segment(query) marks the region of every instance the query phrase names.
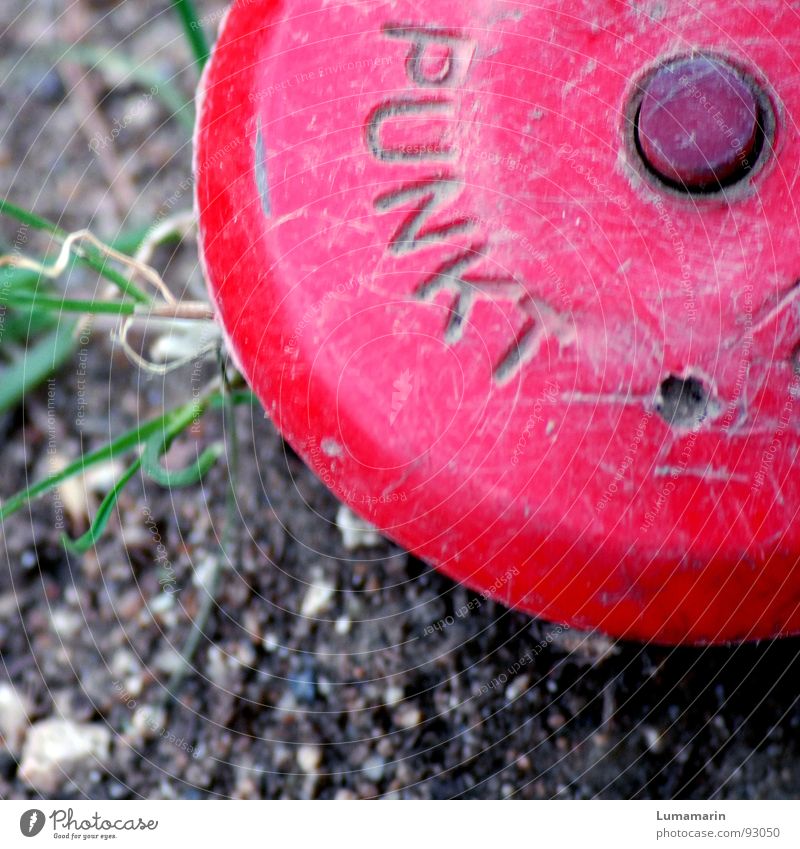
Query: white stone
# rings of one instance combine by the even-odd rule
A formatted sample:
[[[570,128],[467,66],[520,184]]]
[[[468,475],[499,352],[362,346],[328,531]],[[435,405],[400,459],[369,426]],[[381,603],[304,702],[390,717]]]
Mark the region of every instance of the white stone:
[[[22,696],[10,684],[2,683],[0,687],[0,734],[8,750],[14,755],[18,755],[21,749],[29,723],[29,717],[32,711],[32,707],[27,699]]]
[[[385,770],[385,761],[381,756],[376,754],[369,757],[364,763],[363,769],[366,776],[371,782],[378,782],[383,778]]]
[[[158,706],[146,705],[142,705],[135,710],[132,720],[132,726],[135,731],[142,735],[143,739],[151,739],[159,735],[165,727],[166,719],[166,713],[164,709]]]
[[[308,745],[303,745],[298,749],[297,756],[297,761],[300,768],[305,774],[315,774],[320,766],[322,759],[322,751],[318,746]]]
[[[86,489],[97,495],[103,496],[108,492],[114,488],[119,481],[120,477],[124,470],[124,466],[120,461],[112,460],[92,467],[85,472],[84,477]]]
[[[77,773],[106,765],[109,759],[111,733],[107,727],[96,724],[79,724],[68,720],[48,719],[35,724],[29,729],[23,749],[19,774],[21,779],[39,793],[54,794],[72,777]]]
[[[84,626],[84,620],[81,614],[75,611],[65,607],[60,607],[52,609],[50,618],[53,631],[61,640],[70,640],[77,636]]]
[[[395,721],[398,726],[404,729],[410,729],[418,725],[422,719],[422,714],[419,708],[413,705],[405,705],[398,709],[394,716]]]
[[[509,684],[505,691],[505,697],[507,701],[511,702],[515,700],[524,692],[529,688],[530,676],[526,674],[522,674],[516,676]]]
[[[174,609],[175,605],[174,595],[170,593],[160,593],[153,598],[149,605],[151,613],[155,616],[160,616]]]
[[[395,685],[391,685],[386,689],[385,696],[385,702],[387,706],[393,707],[400,703],[405,696],[403,688]]]
[[[334,586],[323,578],[319,578],[313,583],[309,587],[306,593],[301,606],[301,613],[304,617],[313,618],[324,611],[329,607],[335,591]]]
[[[338,528],[341,534],[344,547],[349,551],[354,551],[360,548],[368,548],[382,544],[383,539],[375,527],[370,523],[362,519],[344,505],[340,505],[336,520]]]

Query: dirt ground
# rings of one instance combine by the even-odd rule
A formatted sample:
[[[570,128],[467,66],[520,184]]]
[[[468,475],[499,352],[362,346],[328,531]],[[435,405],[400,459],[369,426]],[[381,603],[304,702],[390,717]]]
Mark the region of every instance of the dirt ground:
[[[336,522],[338,505],[256,409],[237,412],[243,467],[237,489],[240,552],[227,566],[217,606],[175,703],[164,699],[165,687],[203,595],[203,576],[220,552],[227,474],[221,463],[199,487],[171,492],[134,479],[95,553],[69,557],[60,543],[61,525],[74,535],[85,529],[85,501],[96,507],[102,474],[16,515],[3,529],[0,575],[0,692],[15,694],[35,728],[52,719],[70,720],[78,735],[89,730],[100,747],[71,761],[21,769],[34,744],[26,721],[0,747],[0,798],[341,798],[386,796],[408,798],[787,798],[800,792],[798,749],[800,640],[787,640],[719,649],[657,648],[562,630],[482,601],[389,543],[348,551]],[[189,135],[148,90],[108,71],[94,73],[78,91],[54,69],[53,50],[81,30],[93,46],[118,50],[136,63],[151,62],[190,98],[196,76],[167,2],[73,2],[6,0],[0,7],[0,193],[72,228],[90,226],[106,238],[169,212],[191,210]],[[15,413],[0,419],[0,497],[6,497],[61,462],[74,459],[162,407],[191,397],[186,371],[165,380],[140,374],[110,343],[109,325],[96,322],[71,363]],[[193,244],[157,253],[156,261],[176,290],[203,291]],[[101,158],[89,146],[98,127],[122,127]],[[102,124],[79,129],[87,95],[99,103]],[[204,444],[223,433],[219,417],[211,414],[196,437]],[[4,221],[0,234],[6,247],[28,237]],[[97,280],[75,273],[69,285],[90,293]],[[222,3],[199,2],[202,13],[214,21]]]

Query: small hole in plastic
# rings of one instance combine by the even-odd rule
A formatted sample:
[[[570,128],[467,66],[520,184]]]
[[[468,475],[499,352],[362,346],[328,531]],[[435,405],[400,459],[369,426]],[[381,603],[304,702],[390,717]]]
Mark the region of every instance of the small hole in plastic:
[[[694,377],[681,378],[671,375],[664,380],[660,387],[655,406],[657,412],[667,423],[675,427],[686,428],[695,428],[707,417],[709,410],[710,396],[703,382]]]

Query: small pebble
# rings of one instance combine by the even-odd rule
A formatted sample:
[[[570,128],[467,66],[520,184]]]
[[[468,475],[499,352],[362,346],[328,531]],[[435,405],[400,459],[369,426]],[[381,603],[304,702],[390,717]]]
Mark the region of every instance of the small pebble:
[[[135,710],[132,720],[132,727],[137,732],[145,739],[152,739],[158,735],[165,728],[166,718],[166,711],[161,707],[149,705],[142,705]]]
[[[123,463],[116,461],[109,461],[97,465],[88,469],[84,475],[84,481],[86,489],[94,494],[102,496],[116,486],[124,469]]]
[[[319,746],[307,745],[303,745],[298,749],[297,756],[297,761],[298,765],[303,772],[307,774],[316,774],[322,761],[322,751]]]
[[[569,629],[557,632],[553,636],[553,644],[554,648],[569,654],[572,661],[586,665],[599,665],[609,658],[619,653],[620,650],[615,640],[600,634]]]
[[[128,649],[123,648],[116,651],[111,659],[109,666],[111,673],[118,679],[122,679],[134,675],[140,675],[142,670],[141,665],[135,654]]]
[[[142,597],[138,589],[131,589],[124,593],[120,598],[116,606],[116,611],[121,620],[126,621],[132,621],[141,610],[143,602]]]
[[[385,770],[385,759],[378,755],[371,755],[364,763],[363,769],[364,773],[369,780],[373,782],[379,782],[383,778]]]
[[[372,524],[362,519],[345,506],[341,505],[337,513],[336,522],[342,538],[343,545],[347,551],[354,551],[360,548],[366,548],[378,546],[384,541],[381,535]]]
[[[19,608],[19,600],[16,594],[12,593],[7,593],[9,594],[0,595],[0,620],[9,619],[17,615]]]
[[[212,580],[217,568],[217,564],[213,557],[206,556],[203,560],[199,561],[192,576],[192,581],[195,586],[202,590],[206,590],[210,587]]]
[[[24,697],[13,687],[9,684],[4,683],[0,685],[0,735],[8,751],[17,756],[21,750],[22,746],[29,723],[29,717],[32,712],[32,707],[28,699]]]
[[[315,618],[329,607],[335,591],[335,588],[327,581],[320,579],[309,587],[303,600],[301,607],[301,615],[308,618]]]
[[[342,801],[353,800],[358,799],[356,795],[351,789],[344,788],[337,791],[335,797],[336,801]]]
[[[158,671],[165,675],[173,675],[184,666],[184,661],[179,652],[169,646],[159,650],[154,659],[153,665]]]
[[[55,634],[62,640],[71,640],[79,634],[84,624],[84,618],[77,612],[64,607],[60,607],[52,610],[50,618],[52,628]]]
[[[291,690],[298,702],[302,704],[310,704],[315,701],[317,694],[317,683],[315,671],[312,665],[307,665],[294,677],[290,681]]]
[[[151,613],[155,616],[159,616],[172,610],[175,606],[175,602],[174,595],[169,593],[160,593],[151,601],[149,605]]]
[[[384,697],[386,706],[393,707],[400,703],[404,697],[404,688],[395,685],[387,687]]]
[[[257,659],[255,650],[250,642],[240,641],[235,648],[232,657],[232,661],[247,670],[254,668]]]
[[[79,724],[67,720],[47,719],[33,725],[28,732],[23,749],[19,776],[31,789],[44,794],[54,794],[70,780],[76,778],[80,774],[107,764],[109,759],[111,733],[107,727],[97,724]]]
[[[65,93],[62,81],[56,68],[44,65],[31,67],[26,85],[30,98],[38,103],[51,106],[63,100]]]
[[[211,645],[208,650],[205,663],[202,671],[205,673],[212,683],[223,689],[227,689],[230,683],[232,668],[232,661],[218,645]]]
[[[526,674],[522,674],[516,676],[509,684],[505,691],[505,697],[507,701],[512,702],[516,700],[520,695],[528,689],[530,680],[530,676]]]
[[[144,677],[140,674],[133,674],[124,679],[124,687],[130,698],[136,698],[140,696],[144,687]]]
[[[409,704],[401,707],[394,715],[394,720],[397,725],[404,729],[410,729],[416,726],[421,722],[422,716],[420,709],[413,705]]]
[[[663,747],[663,739],[661,734],[658,729],[648,725],[643,725],[641,729],[647,748],[654,753],[658,753]]]

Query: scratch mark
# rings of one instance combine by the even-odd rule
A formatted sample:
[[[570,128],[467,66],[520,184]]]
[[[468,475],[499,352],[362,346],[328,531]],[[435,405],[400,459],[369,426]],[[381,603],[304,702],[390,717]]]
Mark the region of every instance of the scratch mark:
[[[728,482],[733,481],[743,483],[750,483],[750,479],[747,475],[733,473],[723,467],[716,469],[710,467],[688,468],[667,465],[656,467],[654,473],[655,477],[681,477],[685,476],[696,477],[706,480],[712,480]]]
[[[775,307],[766,314],[752,329],[751,333],[754,335],[770,324],[776,318],[780,316],[793,301],[795,301],[800,294],[800,280],[797,280],[792,286]]]
[[[641,405],[649,400],[650,396],[640,396],[610,393],[606,394],[597,394],[581,392],[575,392],[561,395],[561,400],[567,403],[583,403],[597,405],[601,404],[631,406],[637,406]]]

